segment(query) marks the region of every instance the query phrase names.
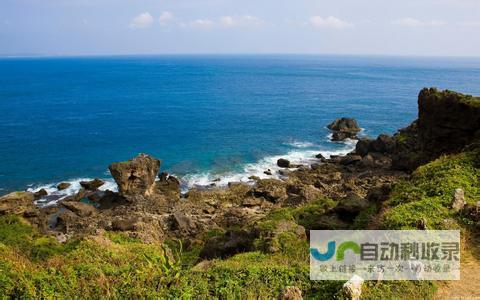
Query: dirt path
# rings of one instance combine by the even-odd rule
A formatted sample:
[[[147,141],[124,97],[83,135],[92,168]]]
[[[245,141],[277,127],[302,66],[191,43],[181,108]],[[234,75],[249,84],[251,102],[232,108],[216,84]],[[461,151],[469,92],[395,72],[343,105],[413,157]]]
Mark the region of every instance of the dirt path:
[[[433,299],[471,299],[480,300],[480,250],[479,241],[478,237],[473,241],[468,242],[465,251],[462,251],[461,266],[461,280],[457,281],[439,282],[438,285],[438,290]]]

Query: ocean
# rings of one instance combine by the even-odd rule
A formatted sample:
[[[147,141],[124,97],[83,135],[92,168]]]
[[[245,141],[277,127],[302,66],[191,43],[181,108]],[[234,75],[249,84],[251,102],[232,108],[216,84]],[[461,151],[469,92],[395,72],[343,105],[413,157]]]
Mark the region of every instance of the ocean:
[[[54,193],[56,183],[67,181],[74,184],[65,194],[72,193],[79,188],[79,180],[98,177],[109,181],[102,189],[116,189],[107,168],[110,163],[129,159],[140,153],[147,153],[162,160],[161,170],[181,177],[183,187],[206,186],[212,183],[223,186],[232,181],[247,181],[250,175],[269,177],[263,173],[266,169],[276,170],[275,162],[280,156],[296,162],[312,162],[316,153],[327,155],[345,153],[353,149],[355,142],[337,143],[329,142],[327,125],[338,117],[355,117],[363,129],[361,135],[374,137],[381,133],[391,134],[413,121],[417,114],[417,95],[421,88],[432,86],[480,95],[480,59],[400,57],[290,55],[229,55],[165,56],[82,57],[0,58],[0,195],[16,190],[35,190],[44,187]]]

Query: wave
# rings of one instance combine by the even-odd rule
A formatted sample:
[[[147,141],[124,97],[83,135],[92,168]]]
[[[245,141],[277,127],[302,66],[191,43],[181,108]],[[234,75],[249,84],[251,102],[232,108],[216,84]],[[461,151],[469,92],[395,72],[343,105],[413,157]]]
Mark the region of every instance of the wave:
[[[268,156],[255,163],[249,163],[244,165],[241,171],[237,172],[231,172],[219,174],[215,173],[207,172],[186,175],[180,178],[182,185],[182,192],[186,192],[188,189],[195,188],[222,187],[226,187],[231,182],[253,183],[254,181],[250,178],[253,176],[263,179],[269,178],[282,179],[283,177],[278,171],[283,168],[277,167],[277,160],[281,158],[288,159],[292,164],[309,165],[320,162],[315,156],[320,153],[327,158],[333,155],[345,155],[355,149],[356,141],[348,139],[343,141],[344,147],[336,150],[325,150],[321,149],[313,150],[293,150],[283,155]],[[296,145],[314,145],[310,143],[292,142]],[[272,175],[268,175],[264,173],[268,169]]]
[[[58,190],[57,187],[60,182],[33,186],[27,189],[28,192],[36,192],[44,188],[48,193],[48,195],[35,201],[35,204],[42,207],[58,204],[57,203],[67,197],[75,195],[82,188],[80,184],[81,181],[89,181],[93,178],[78,178],[76,179],[62,181],[70,184],[69,188],[62,190]],[[116,192],[118,188],[115,182],[110,177],[105,179],[101,179],[106,182],[98,190],[104,191],[108,190]]]
[[[293,141],[284,143],[284,145],[290,146],[294,148],[309,148],[314,147],[317,145],[311,142],[294,141],[296,140]]]
[[[250,184],[254,184],[253,176],[263,179],[280,179],[285,178],[278,171],[283,168],[277,167],[277,160],[281,158],[289,160],[292,164],[305,165],[309,165],[320,162],[315,156],[320,153],[327,158],[333,155],[344,155],[354,150],[357,141],[348,139],[342,142],[337,142],[344,145],[342,148],[334,150],[325,150],[315,144],[308,142],[295,141],[288,143],[294,149],[283,155],[274,155],[265,157],[256,162],[244,164],[239,171],[234,171],[223,173],[204,172],[200,173],[189,174],[179,177],[181,184],[181,191],[184,193],[193,188],[227,187],[230,182],[241,182]],[[32,186],[26,190],[34,193],[44,188],[48,192],[47,196],[35,201],[37,205],[42,207],[56,204],[67,197],[74,195],[82,188],[79,182],[92,180],[92,178],[77,178],[61,182],[66,182],[71,184],[69,188],[60,191],[56,188],[59,183],[54,183]],[[104,178],[105,184],[98,189],[104,191],[108,190],[116,192],[118,188],[116,184],[112,178]],[[270,171],[271,175],[264,174],[266,170]]]

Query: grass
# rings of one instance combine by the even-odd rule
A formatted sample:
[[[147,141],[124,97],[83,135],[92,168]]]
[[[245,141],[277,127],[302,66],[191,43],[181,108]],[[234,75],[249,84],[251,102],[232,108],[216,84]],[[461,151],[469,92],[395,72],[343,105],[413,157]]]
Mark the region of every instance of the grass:
[[[410,229],[415,228],[418,221],[424,219],[429,229],[448,229],[459,228],[458,222],[463,223],[468,222],[450,208],[455,189],[462,188],[465,192],[465,199],[467,203],[473,204],[480,200],[480,150],[448,156],[444,156],[430,163],[420,167],[412,174],[411,180],[398,182],[394,188],[390,198],[386,203],[388,210],[383,216],[382,227],[388,229]]]

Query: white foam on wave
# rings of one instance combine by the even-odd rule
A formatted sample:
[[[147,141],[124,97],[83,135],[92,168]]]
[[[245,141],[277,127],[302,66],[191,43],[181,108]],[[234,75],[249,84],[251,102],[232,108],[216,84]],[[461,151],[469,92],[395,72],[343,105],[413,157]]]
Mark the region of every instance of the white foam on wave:
[[[60,201],[67,197],[75,195],[82,188],[80,184],[81,181],[90,181],[94,178],[78,178],[64,181],[61,182],[69,183],[71,185],[66,189],[62,190],[58,190],[57,187],[60,182],[40,185],[30,185],[32,186],[26,190],[29,192],[36,192],[44,188],[48,193],[48,195],[35,201],[35,205],[46,207],[44,206],[56,205]],[[101,179],[106,182],[99,188],[100,191],[104,191],[109,190],[114,192],[118,190],[116,183],[111,179]]]
[[[316,145],[314,143],[310,142],[305,142],[299,141],[293,140],[295,141],[288,142],[283,144],[296,148],[306,148],[315,147]]]
[[[269,178],[281,179],[282,177],[278,171],[283,168],[277,167],[277,160],[281,158],[288,159],[292,164],[309,165],[320,162],[315,156],[320,153],[327,158],[333,155],[345,155],[355,149],[356,141],[348,139],[342,142],[345,146],[340,149],[334,150],[325,150],[321,149],[313,150],[293,150],[283,155],[268,156],[254,163],[245,164],[240,172],[231,172],[220,174],[216,174],[208,172],[186,175],[181,178],[182,184],[182,192],[186,192],[190,188],[202,188],[214,186],[219,187],[225,187],[231,182],[238,182],[251,183],[255,182],[249,177],[254,176],[264,179]],[[263,172],[269,170],[273,175],[268,175]]]

